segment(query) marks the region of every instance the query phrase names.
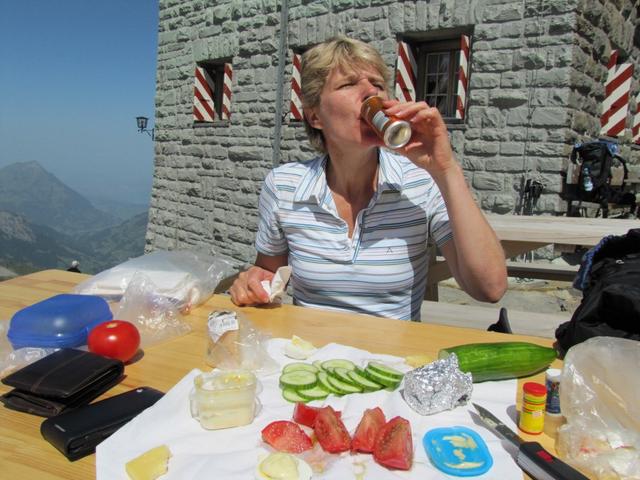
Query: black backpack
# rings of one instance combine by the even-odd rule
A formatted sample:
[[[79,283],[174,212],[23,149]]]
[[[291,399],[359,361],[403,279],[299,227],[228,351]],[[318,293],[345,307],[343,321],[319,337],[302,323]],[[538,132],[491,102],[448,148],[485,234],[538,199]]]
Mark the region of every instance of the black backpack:
[[[640,340],[640,229],[630,229],[626,235],[605,237],[600,243],[585,254],[578,274],[573,286],[583,291],[583,299],[570,320],[560,325],[555,332],[558,349],[563,356],[569,348],[594,336],[609,336]]]
[[[618,186],[611,186],[612,168],[623,168],[625,180],[628,175],[628,169],[625,160],[618,153],[618,145],[605,141],[593,141],[585,143],[579,143],[574,146],[571,156],[571,161],[579,170],[579,174],[575,194],[575,199],[590,202],[617,202],[623,191],[624,181]]]

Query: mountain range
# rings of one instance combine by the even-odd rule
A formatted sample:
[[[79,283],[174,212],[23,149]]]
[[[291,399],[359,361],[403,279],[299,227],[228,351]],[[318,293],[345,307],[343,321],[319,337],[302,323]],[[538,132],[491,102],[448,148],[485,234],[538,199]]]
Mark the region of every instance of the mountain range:
[[[143,254],[148,214],[148,206],[105,199],[91,201],[66,185],[36,162],[13,164],[0,169],[0,266],[19,274],[50,268],[66,269],[73,260],[79,261],[81,272],[96,273],[126,260]]]

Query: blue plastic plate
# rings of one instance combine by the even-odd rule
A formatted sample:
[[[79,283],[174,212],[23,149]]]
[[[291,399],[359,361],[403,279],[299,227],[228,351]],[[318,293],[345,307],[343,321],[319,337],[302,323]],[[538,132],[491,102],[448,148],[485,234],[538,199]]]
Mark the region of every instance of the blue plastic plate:
[[[423,445],[433,465],[440,470],[448,474],[461,477],[481,475],[489,470],[493,464],[493,460],[484,441],[475,431],[463,426],[457,426],[446,428],[436,428],[428,431],[423,438]]]

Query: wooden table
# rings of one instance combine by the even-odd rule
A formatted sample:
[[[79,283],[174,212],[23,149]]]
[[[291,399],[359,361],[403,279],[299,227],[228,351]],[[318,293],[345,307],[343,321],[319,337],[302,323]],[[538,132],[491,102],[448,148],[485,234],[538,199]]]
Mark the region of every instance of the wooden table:
[[[502,334],[469,329],[383,319],[369,316],[341,313],[285,305],[272,308],[243,308],[242,312],[259,328],[279,337],[289,337],[294,334],[310,340],[319,347],[334,341],[375,352],[404,356],[415,354],[426,354],[436,358],[441,347],[467,342],[522,340],[548,346],[551,342],[542,338]],[[0,407],[0,449],[1,477],[11,479],[86,479],[95,477],[95,455],[71,463],[40,436],[39,429],[42,418]],[[193,311],[187,318],[193,328],[192,333],[146,349],[141,359],[126,367],[126,379],[104,396],[111,396],[145,384],[166,392],[193,368],[207,369],[204,359],[205,345],[205,324],[208,313],[214,310],[234,308],[228,296],[214,295],[210,300]],[[70,291],[76,284],[85,279],[85,275],[55,270],[49,270],[0,282],[0,318],[9,319],[15,311],[56,294]],[[553,440],[544,435],[533,437],[553,451]],[[543,382],[543,373],[531,378]],[[2,384],[0,394],[10,389]],[[554,367],[560,367],[561,361],[555,360]]]
[[[538,216],[504,215],[489,214],[486,218],[494,230],[503,247],[507,259],[514,257],[551,245],[565,251],[572,250],[578,246],[589,248],[597,245],[602,238],[608,235],[621,235],[633,228],[640,228],[640,220],[599,218]],[[437,300],[437,283],[452,276],[444,259],[439,257],[435,260],[432,255],[432,262],[429,268],[425,300]],[[537,268],[524,268],[521,264],[519,269],[512,265],[514,271],[518,270],[519,274],[514,276],[526,276],[530,278],[554,279],[551,269]],[[578,270],[569,268],[566,272],[569,278]]]

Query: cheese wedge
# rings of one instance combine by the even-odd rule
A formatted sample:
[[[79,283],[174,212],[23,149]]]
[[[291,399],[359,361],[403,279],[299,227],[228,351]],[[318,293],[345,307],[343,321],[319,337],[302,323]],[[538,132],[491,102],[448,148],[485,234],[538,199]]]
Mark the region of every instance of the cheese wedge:
[[[154,480],[166,473],[168,469],[168,461],[171,454],[169,448],[165,445],[161,445],[146,452],[126,463],[125,468],[131,480]]]

